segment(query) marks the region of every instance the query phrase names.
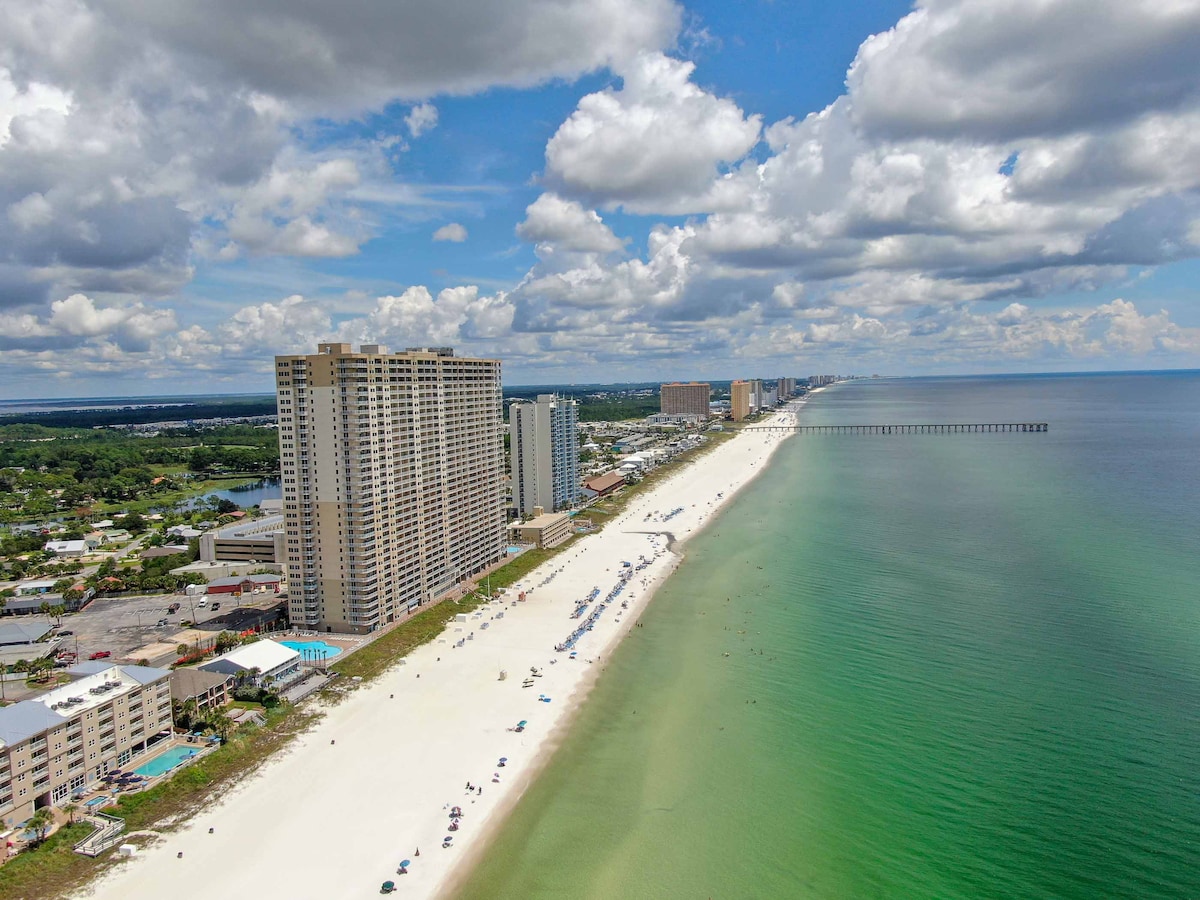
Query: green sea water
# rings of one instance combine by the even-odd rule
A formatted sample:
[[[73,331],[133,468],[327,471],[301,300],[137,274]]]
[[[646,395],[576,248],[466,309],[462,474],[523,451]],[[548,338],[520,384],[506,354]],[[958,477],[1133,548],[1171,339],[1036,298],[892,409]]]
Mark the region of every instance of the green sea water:
[[[760,898],[1200,897],[1200,375],[1186,374],[881,381],[839,386],[808,403],[807,422],[1043,421],[1052,423],[1046,435],[806,436],[789,439],[768,468],[687,550],[687,558],[613,657],[552,764],[527,793],[461,895],[465,898]]]

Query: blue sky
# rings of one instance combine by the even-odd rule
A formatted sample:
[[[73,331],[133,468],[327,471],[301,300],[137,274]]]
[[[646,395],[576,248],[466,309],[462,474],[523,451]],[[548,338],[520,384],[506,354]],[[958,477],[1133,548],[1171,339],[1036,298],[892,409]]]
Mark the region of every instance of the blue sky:
[[[681,3],[657,0],[449,0],[426,10],[373,0],[300,8],[286,1],[180,0],[151,14],[134,2],[50,4],[19,0],[0,9],[0,397],[86,396],[270,389],[271,357],[332,339],[402,346],[437,344],[504,360],[507,383],[755,377],[830,371],[904,374],[1191,367],[1200,366],[1200,317],[1194,299],[1200,242],[1200,0],[1163,4],[1145,0],[924,0],[918,3]]]

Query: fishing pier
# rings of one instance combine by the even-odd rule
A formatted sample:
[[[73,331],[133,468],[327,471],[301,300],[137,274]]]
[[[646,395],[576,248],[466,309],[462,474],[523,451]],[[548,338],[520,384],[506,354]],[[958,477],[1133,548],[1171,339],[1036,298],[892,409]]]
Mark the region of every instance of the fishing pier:
[[[1049,424],[1044,422],[1025,422],[1021,423],[950,423],[914,424],[801,425],[759,424],[745,426],[744,431],[761,431],[782,433],[789,432],[804,434],[831,434],[884,435],[986,433],[1044,433],[1049,431]]]

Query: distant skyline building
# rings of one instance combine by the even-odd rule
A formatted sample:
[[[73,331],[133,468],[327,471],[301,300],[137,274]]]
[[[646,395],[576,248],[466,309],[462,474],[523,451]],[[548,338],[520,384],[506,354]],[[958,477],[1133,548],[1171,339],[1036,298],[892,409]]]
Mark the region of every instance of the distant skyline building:
[[[668,415],[696,415],[707,417],[710,412],[711,387],[709,383],[700,383],[696,382],[684,383],[677,382],[660,385],[660,413]]]
[[[504,558],[503,455],[500,361],[455,357],[451,348],[415,348],[396,354],[379,345],[363,344],[357,353],[347,343],[321,343],[316,354],[276,356],[275,363],[287,556],[289,618],[294,626],[334,632],[367,633],[448,592],[451,588]]]
[[[766,405],[764,383],[762,379],[749,379],[750,391],[750,407],[753,412],[761,409]]]
[[[750,413],[751,393],[751,382],[738,380],[732,382],[730,390],[731,414],[733,421],[740,422],[747,418]]]
[[[580,492],[579,469],[578,402],[552,394],[540,394],[535,401],[516,401],[509,405],[510,467],[514,505],[520,517],[532,516],[536,507],[552,512],[571,508],[576,502]]]
[[[780,400],[786,400],[795,396],[797,379],[789,377],[780,377],[777,383],[778,395]]]

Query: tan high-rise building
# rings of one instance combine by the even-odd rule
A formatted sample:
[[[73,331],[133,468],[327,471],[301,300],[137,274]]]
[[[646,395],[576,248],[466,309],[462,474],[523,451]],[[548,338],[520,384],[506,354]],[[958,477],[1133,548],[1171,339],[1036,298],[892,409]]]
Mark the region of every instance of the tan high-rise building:
[[[455,357],[449,348],[413,349],[394,354],[377,345],[364,345],[355,353],[349,344],[320,344],[316,355],[276,356],[280,451],[286,534],[289,616],[293,625],[335,632],[367,633],[434,599],[505,556],[500,361]]]
[[[731,413],[733,421],[738,422],[745,420],[750,412],[752,386],[750,382],[739,380],[731,383]]]
[[[660,410],[662,414],[674,415],[687,414],[707,417],[710,412],[709,404],[711,395],[711,389],[708,383],[676,383],[660,385]]]

